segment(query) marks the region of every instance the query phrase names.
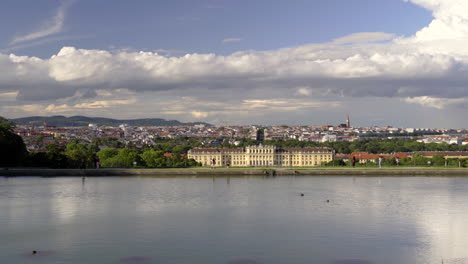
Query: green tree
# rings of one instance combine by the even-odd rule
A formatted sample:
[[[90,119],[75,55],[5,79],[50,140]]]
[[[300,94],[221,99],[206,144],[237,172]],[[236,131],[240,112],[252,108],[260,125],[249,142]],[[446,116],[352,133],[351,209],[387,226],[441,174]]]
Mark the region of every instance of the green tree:
[[[70,167],[77,168],[83,168],[94,167],[95,155],[91,145],[87,145],[80,143],[69,143],[66,147],[64,153],[67,157],[69,161]]]
[[[104,149],[100,151],[96,154],[99,159],[101,168],[102,167],[114,167],[114,162],[115,164],[114,158],[118,155],[119,151],[117,149],[109,148],[108,149]]]
[[[26,147],[22,139],[19,135],[15,134],[13,130],[16,125],[2,117],[0,117],[0,166],[16,166],[21,164],[24,160],[27,155]]]
[[[126,149],[123,149],[119,150],[119,154],[116,156],[119,167],[126,167],[124,168],[134,167],[134,162],[136,162],[138,167],[139,166],[143,165],[139,156],[138,151],[134,150]]]
[[[140,155],[142,160],[144,161],[147,167],[156,168],[161,167],[165,167],[164,151],[157,151],[153,149],[150,149],[145,151]]]
[[[139,166],[143,165],[139,156],[137,150],[125,149],[118,150],[114,149],[104,149],[97,153],[98,158],[99,156],[100,162],[102,167],[125,168],[135,167],[133,166],[136,161]]]
[[[99,158],[101,163],[105,161],[118,155],[119,151],[117,149],[111,148],[106,148],[108,149],[104,149],[98,152],[97,155]]]
[[[413,165],[420,166],[427,166],[428,164],[429,159],[424,157],[419,153],[415,153],[417,154],[413,155]]]
[[[44,167],[48,168],[52,167],[52,163],[47,156],[47,153],[45,152],[32,152],[28,154],[24,164],[29,167]]]
[[[434,166],[445,166],[446,161],[444,156],[440,154],[437,154],[432,157],[432,162]]]
[[[395,166],[397,165],[396,160],[396,159],[392,157],[392,158],[387,159],[383,159],[382,165],[383,164],[385,166]]]
[[[68,161],[67,157],[64,153],[64,149],[62,149],[59,145],[55,144],[50,144],[46,146],[47,150],[46,155],[49,163],[48,167],[57,168],[65,168],[67,167],[69,162]]]
[[[339,159],[341,160],[333,160],[325,164],[324,165],[324,166],[329,167],[335,167],[342,166],[346,166],[346,164],[343,160]]]

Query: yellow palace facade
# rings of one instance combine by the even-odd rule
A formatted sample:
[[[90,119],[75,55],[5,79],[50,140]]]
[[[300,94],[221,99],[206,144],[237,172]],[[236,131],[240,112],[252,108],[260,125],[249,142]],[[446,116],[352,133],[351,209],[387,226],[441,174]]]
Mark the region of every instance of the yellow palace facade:
[[[214,167],[231,166],[235,167],[244,166],[284,166],[303,167],[318,166],[324,163],[332,161],[334,157],[334,150],[327,148],[278,148],[275,146],[269,146],[260,145],[256,146],[249,146],[245,148],[230,149],[216,148],[199,148],[188,150],[188,158],[193,159],[205,166],[216,166]]]

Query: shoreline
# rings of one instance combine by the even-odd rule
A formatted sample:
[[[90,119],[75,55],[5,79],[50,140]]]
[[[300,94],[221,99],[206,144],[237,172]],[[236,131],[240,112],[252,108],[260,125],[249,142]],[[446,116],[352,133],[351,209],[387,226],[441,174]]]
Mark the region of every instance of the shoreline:
[[[178,176],[273,176],[375,176],[398,176],[402,177],[429,176],[448,177],[459,176],[468,177],[468,168],[426,168],[422,167],[420,168],[384,168],[380,169],[376,168],[363,169],[359,168],[317,168],[313,169],[295,168],[219,168],[212,169],[208,168],[145,169],[115,169],[111,168],[89,169],[48,169],[26,168],[18,168],[0,169],[0,176],[7,177],[36,176],[42,177],[79,176],[94,176],[98,177],[105,176]]]

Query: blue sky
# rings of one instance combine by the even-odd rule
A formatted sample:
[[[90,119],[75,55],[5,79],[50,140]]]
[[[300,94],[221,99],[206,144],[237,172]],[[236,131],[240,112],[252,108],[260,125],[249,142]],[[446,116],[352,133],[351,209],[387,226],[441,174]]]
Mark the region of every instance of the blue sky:
[[[342,123],[347,114],[351,114],[354,125],[391,125],[405,127],[468,127],[465,115],[468,105],[468,52],[465,47],[468,42],[468,2],[461,0],[296,0],[283,1],[263,0],[173,0],[169,1],[79,0],[3,0],[0,12],[0,115],[12,118],[33,115],[82,115],[127,118],[157,117],[185,121],[204,121],[216,124],[296,124],[313,125]]]
[[[63,32],[54,35],[57,40],[43,43],[31,47],[15,48],[9,44],[14,36],[31,32],[54,15],[57,9],[63,1],[5,0],[2,5],[9,7],[0,9],[0,25],[1,45],[3,49],[13,48],[14,53],[23,55],[46,57],[56,53],[64,46],[74,46],[87,49],[105,49],[120,48],[151,51],[160,49],[175,50],[185,53],[208,53],[227,54],[242,50],[266,50],[283,48],[310,43],[325,42],[355,32],[389,32],[401,35],[411,35],[431,20],[431,13],[414,5],[397,0],[328,0],[324,1],[302,0],[275,1],[269,0],[177,0],[165,1],[143,0],[134,1],[122,0],[103,1],[87,0],[74,1],[68,9],[64,24]],[[237,42],[222,43],[223,39],[238,39],[242,39]]]

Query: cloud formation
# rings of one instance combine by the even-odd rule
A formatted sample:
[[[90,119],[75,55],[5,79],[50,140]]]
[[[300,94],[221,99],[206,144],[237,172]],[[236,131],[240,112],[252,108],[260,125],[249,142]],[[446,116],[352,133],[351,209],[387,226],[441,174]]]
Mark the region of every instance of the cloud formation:
[[[468,102],[467,98],[454,98],[450,99],[446,98],[437,98],[426,96],[418,96],[420,97],[405,98],[404,101],[410,103],[418,104],[423,106],[428,107],[439,109],[443,109],[450,106],[457,106],[459,107],[468,108]]]
[[[198,118],[205,118],[225,110],[234,105],[238,111],[268,111],[272,109],[295,110],[316,106],[322,97],[347,98],[375,97],[396,99],[404,102],[441,109],[448,107],[465,107],[468,96],[468,51],[460,45],[468,43],[468,2],[459,0],[410,0],[416,4],[433,11],[434,19],[430,24],[407,38],[381,32],[371,32],[357,33],[336,39],[328,43],[312,44],[276,50],[239,52],[224,56],[213,54],[187,54],[180,56],[164,56],[151,52],[91,50],[65,46],[55,55],[47,59],[23,56],[0,54],[0,93],[18,93],[17,100],[33,101],[32,106],[41,101],[72,99],[77,103],[54,104],[49,108],[55,110],[75,108],[102,109],[110,105],[97,98],[100,90],[115,90],[124,88],[134,92],[179,92],[198,97],[209,96],[215,91],[236,91],[231,98],[217,98],[222,103],[213,109],[208,105],[194,106],[190,109],[167,107],[167,113],[180,113],[184,111]],[[61,28],[63,15],[57,15],[56,29]],[[125,98],[114,98],[112,103],[127,102]],[[264,89],[275,96],[265,97]],[[231,42],[235,39],[227,39],[223,42]],[[44,30],[49,33],[57,30]],[[33,34],[37,37],[45,34]]]
[[[334,44],[347,44],[366,43],[385,41],[390,40],[395,38],[395,34],[391,34],[382,32],[362,32],[360,33],[356,33],[352,34],[342,37],[338,38],[333,41]]]
[[[225,43],[230,43],[239,42],[243,39],[239,38],[226,38],[225,40],[224,38],[222,42]]]
[[[57,10],[55,15],[49,20],[44,23],[41,27],[34,31],[30,33],[23,35],[15,37],[10,43],[12,45],[20,43],[34,40],[56,34],[62,32],[64,26],[64,22],[66,17],[66,13],[69,7],[73,2],[69,0],[67,1],[63,1]]]

